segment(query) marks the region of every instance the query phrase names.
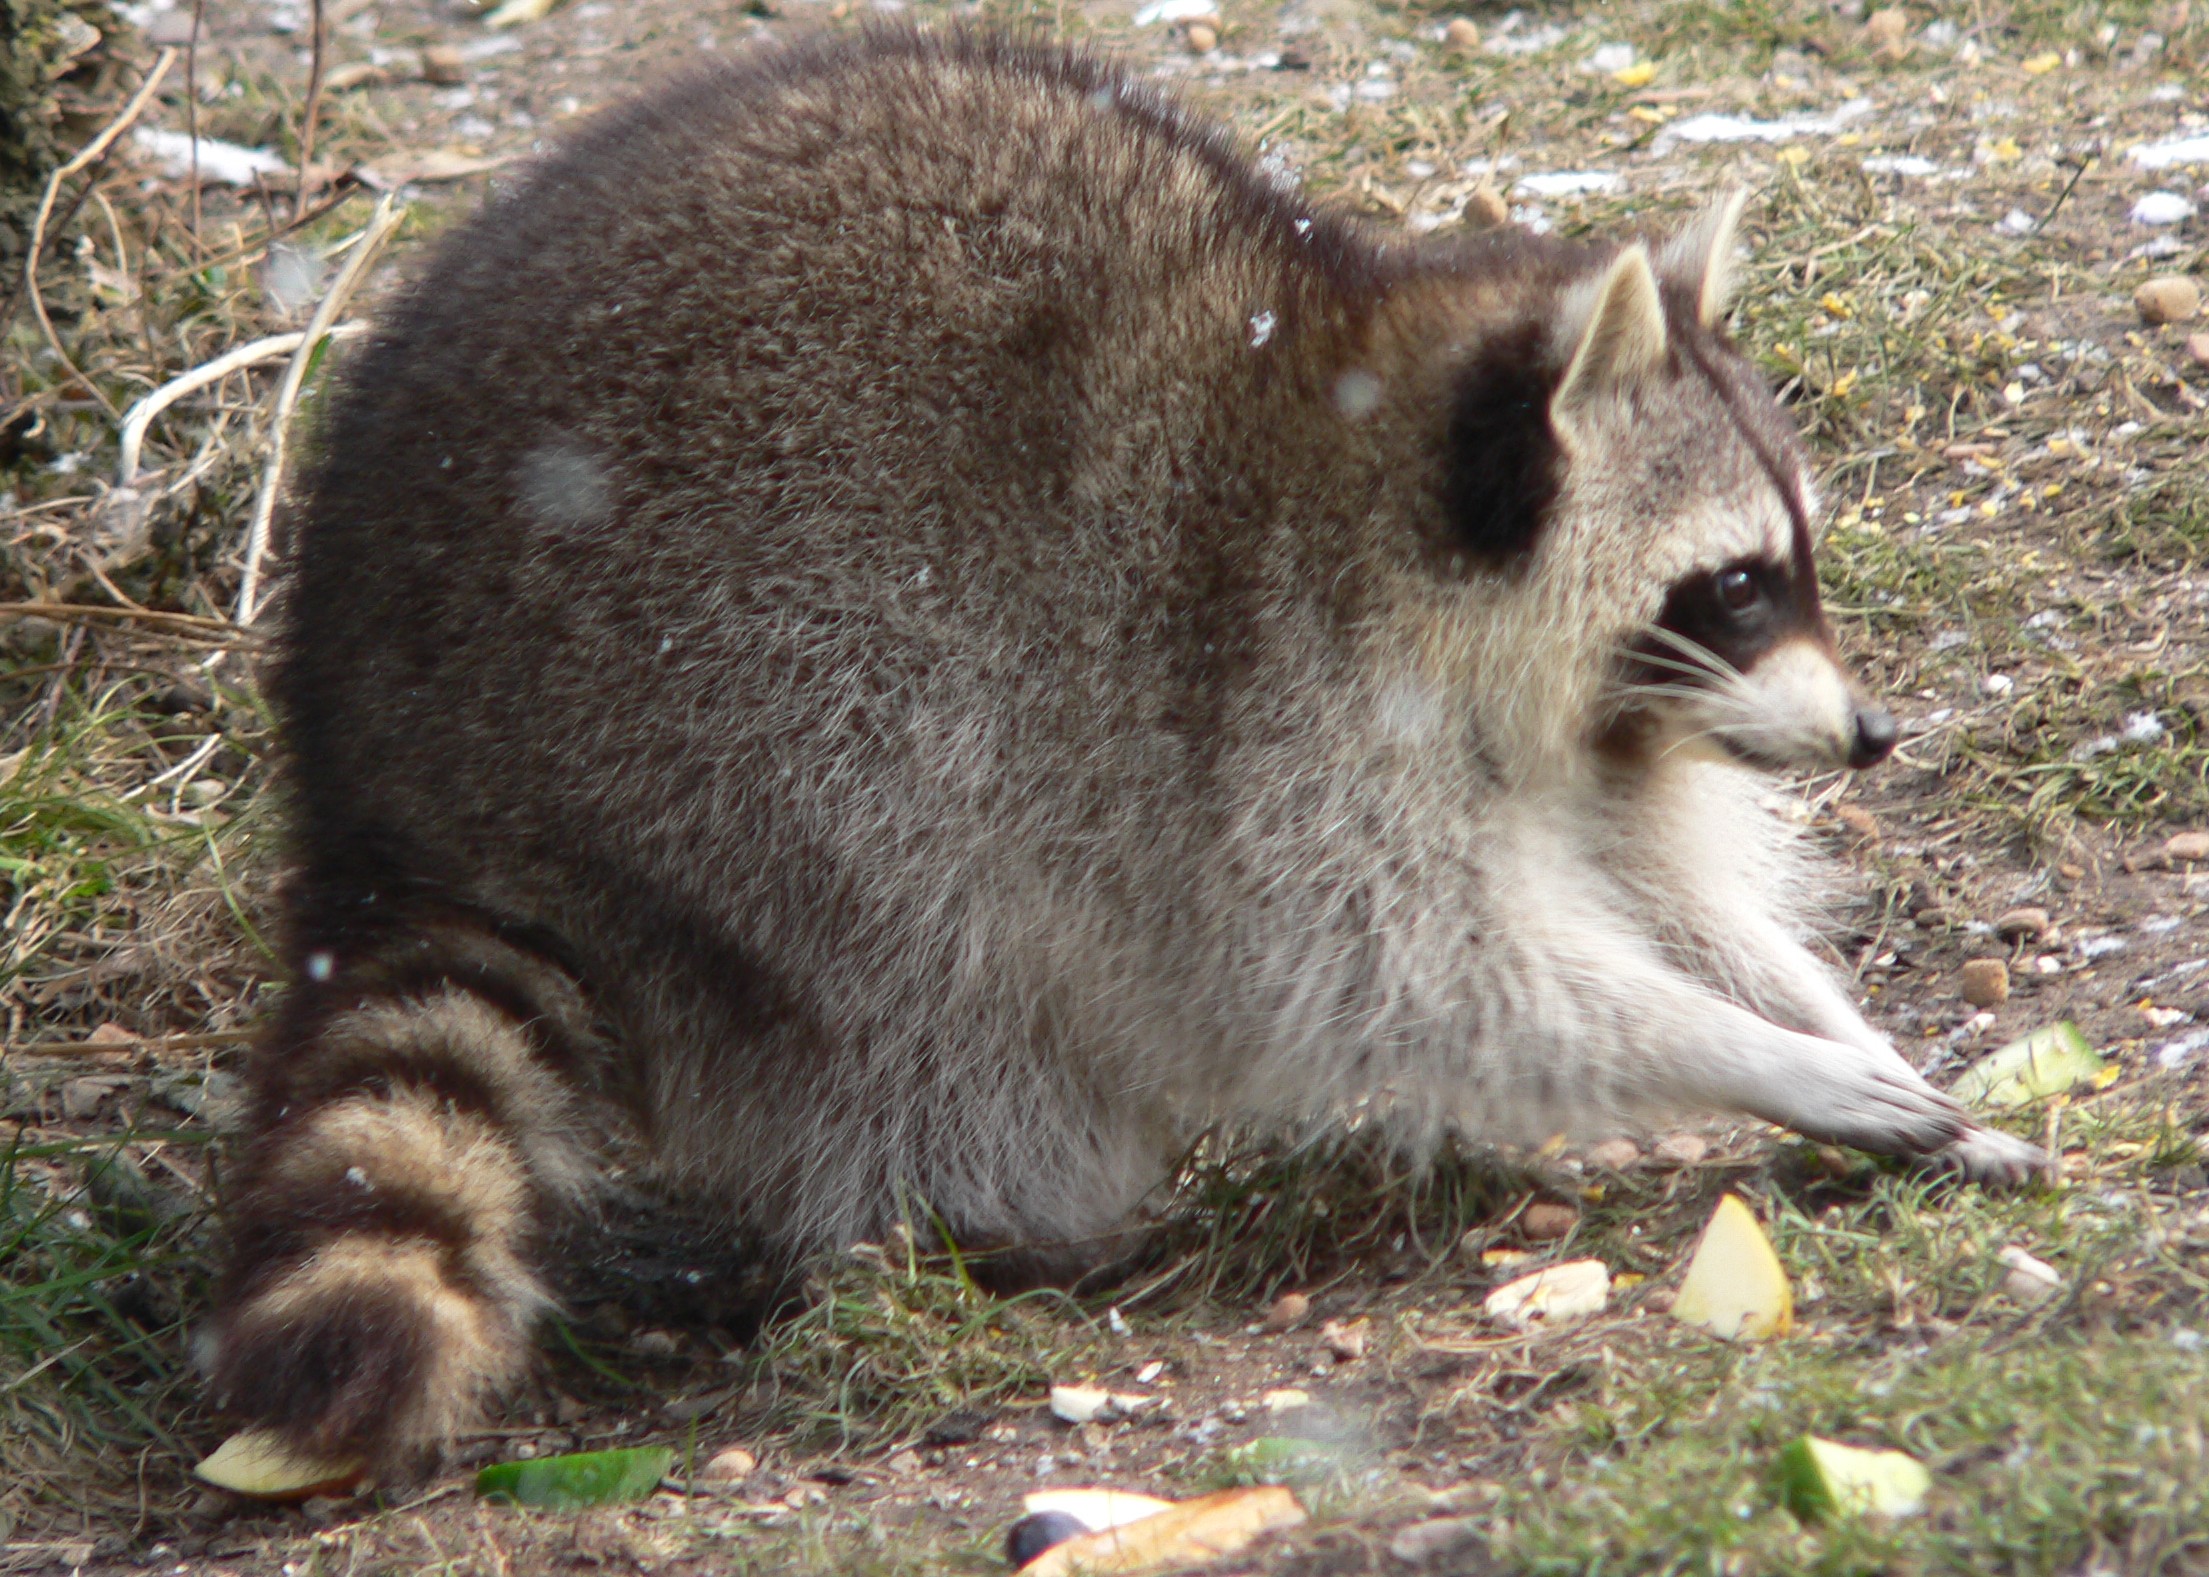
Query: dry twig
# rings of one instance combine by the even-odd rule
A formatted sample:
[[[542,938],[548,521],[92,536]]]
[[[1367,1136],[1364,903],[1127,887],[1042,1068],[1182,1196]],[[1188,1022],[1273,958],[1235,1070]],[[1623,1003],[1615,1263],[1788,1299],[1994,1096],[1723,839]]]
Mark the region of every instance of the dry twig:
[[[32,227],[25,265],[25,290],[46,339],[66,373],[90,393],[111,416],[120,415],[108,397],[89,380],[68,355],[46,309],[38,286],[38,269],[47,227],[64,181],[98,161],[139,116],[178,56],[174,49],[162,49],[140,87],[119,116],[91,142],[60,167],[49,178]]]
[[[268,458],[249,528],[236,619],[239,628],[250,627],[262,605],[262,571],[273,513],[283,482],[289,422],[317,346],[332,331],[336,318],[404,215],[391,196],[384,196],[335,282],[313,314],[280,388],[272,418]]]

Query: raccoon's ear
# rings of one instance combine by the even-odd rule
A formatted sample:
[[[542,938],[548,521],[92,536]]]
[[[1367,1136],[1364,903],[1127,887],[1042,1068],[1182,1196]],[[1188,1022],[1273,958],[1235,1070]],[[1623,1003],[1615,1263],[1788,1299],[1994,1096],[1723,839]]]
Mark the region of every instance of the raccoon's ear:
[[[1705,327],[1714,327],[1728,310],[1734,282],[1734,253],[1739,223],[1749,195],[1745,188],[1734,188],[1712,203],[1663,245],[1656,260],[1659,274],[1667,283],[1686,293],[1695,304],[1697,320]]]
[[[1638,242],[1621,250],[1600,276],[1574,287],[1566,296],[1563,326],[1575,347],[1552,403],[1553,414],[1567,416],[1650,375],[1665,363],[1668,341],[1664,311],[1648,252]]]

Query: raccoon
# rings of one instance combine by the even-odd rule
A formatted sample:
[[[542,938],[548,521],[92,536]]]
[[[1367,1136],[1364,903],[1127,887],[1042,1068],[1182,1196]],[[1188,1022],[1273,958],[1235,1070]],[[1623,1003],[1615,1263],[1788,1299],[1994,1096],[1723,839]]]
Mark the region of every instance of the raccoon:
[[[253,1063],[254,1118],[230,1204],[234,1248],[208,1342],[215,1400],[304,1450],[404,1473],[525,1371],[548,1225],[592,1205],[610,1132],[640,1134],[668,1191],[792,1258],[880,1234],[918,1199],[960,1236],[1064,1270],[1101,1251],[1207,1124],[1300,1133],[1355,1109],[1408,1147],[1613,1129],[1678,1109],[1752,1114],[1818,1138],[2015,1179],[2038,1152],[1981,1127],[1913,1070],[1800,939],[1815,870],[1761,798],[1766,775],[1873,765],[1897,731],[1842,670],[1819,601],[1805,451],[1724,328],[1738,196],[1657,242],[1579,244],[1513,230],[1406,241],[1314,205],[1172,101],[1085,55],[979,33],[881,32],[728,63],[599,120],[449,238],[344,375],[301,496],[269,687],[287,742],[296,844],[286,944],[294,982]]]

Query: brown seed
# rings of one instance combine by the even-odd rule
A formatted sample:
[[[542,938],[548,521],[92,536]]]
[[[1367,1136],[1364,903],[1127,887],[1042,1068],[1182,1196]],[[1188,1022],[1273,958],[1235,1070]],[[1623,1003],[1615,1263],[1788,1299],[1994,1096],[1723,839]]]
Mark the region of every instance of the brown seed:
[[[2186,350],[2190,359],[2200,366],[2209,367],[2209,333],[2196,333],[2189,336],[2186,342]]]
[[[1909,29],[1909,19],[1906,11],[1897,6],[1875,10],[1866,19],[1864,27],[1865,38],[1876,46],[1897,44],[1905,38]]]
[[[740,1447],[732,1447],[719,1452],[708,1460],[700,1470],[700,1477],[706,1480],[721,1482],[738,1482],[748,1478],[756,1471],[758,1465],[756,1455]]]
[[[1186,29],[1187,44],[1192,52],[1200,54],[1210,53],[1218,47],[1218,34],[1211,25],[1200,22],[1192,22]]]
[[[1509,206],[1504,198],[1493,186],[1483,183],[1470,195],[1464,214],[1464,222],[1472,228],[1490,228],[1504,224],[1510,217]]]
[[[1469,53],[1479,47],[1481,36],[1477,25],[1467,17],[1456,17],[1449,22],[1444,32],[1444,41],[1450,49]]]
[[[2153,326],[2188,321],[2198,314],[2201,304],[2200,289],[2193,279],[2184,275],[2165,275],[2150,279],[2139,286],[2134,295],[2135,305],[2144,321]]]
[[[2010,982],[2007,963],[1998,957],[1967,960],[1959,972],[1960,992],[1966,1003],[1981,1009],[1993,1008],[2007,1001],[2010,994]]]
[[[1584,1158],[1588,1166],[1601,1170],[1625,1171],[1641,1159],[1640,1149],[1634,1141],[1621,1137],[1603,1141],[1591,1147]]]
[[[1579,1223],[1579,1211],[1571,1205],[1548,1201],[1538,1201],[1527,1208],[1520,1221],[1521,1234],[1531,1242],[1547,1242],[1563,1238]]]
[[[2168,858],[2174,861],[2198,861],[2209,859],[2209,832],[2191,831],[2177,834],[2168,839],[2163,849]]]
[[[1677,1168],[1690,1167],[1700,1163],[1708,1153],[1709,1143],[1699,1135],[1684,1132],[1668,1135],[1657,1143],[1653,1152],[1656,1160],[1665,1166]]]
[[[1290,1292],[1282,1295],[1269,1309],[1264,1319],[1265,1330],[1277,1333],[1289,1331],[1304,1322],[1310,1311],[1310,1297],[1298,1292]]]
[[[2043,935],[2050,926],[2051,918],[2047,909],[2035,906],[2023,906],[2004,912],[1996,921],[1996,933],[2005,940],[2033,939]]]
[[[468,75],[466,59],[456,46],[439,44],[427,46],[421,51],[421,74],[424,80],[433,84],[447,86],[460,85],[466,82]]]

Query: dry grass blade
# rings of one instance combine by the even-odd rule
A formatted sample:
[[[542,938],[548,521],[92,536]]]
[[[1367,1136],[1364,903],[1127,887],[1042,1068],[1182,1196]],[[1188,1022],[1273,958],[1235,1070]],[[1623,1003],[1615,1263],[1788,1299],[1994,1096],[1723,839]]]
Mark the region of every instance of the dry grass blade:
[[[381,198],[369,224],[354,245],[345,265],[312,316],[280,386],[271,419],[268,442],[269,452],[248,530],[235,622],[242,628],[250,628],[262,605],[263,560],[267,552],[271,522],[284,480],[290,420],[309,369],[343,309],[405,215],[392,196]]]
[[[47,183],[32,226],[25,262],[25,288],[35,316],[52,350],[71,377],[113,415],[119,415],[109,398],[78,369],[62,344],[42,297],[38,277],[46,230],[63,184],[71,177],[97,162],[138,118],[178,57],[174,49],[162,49],[136,93],[116,118],[84,148],[54,171]]]

